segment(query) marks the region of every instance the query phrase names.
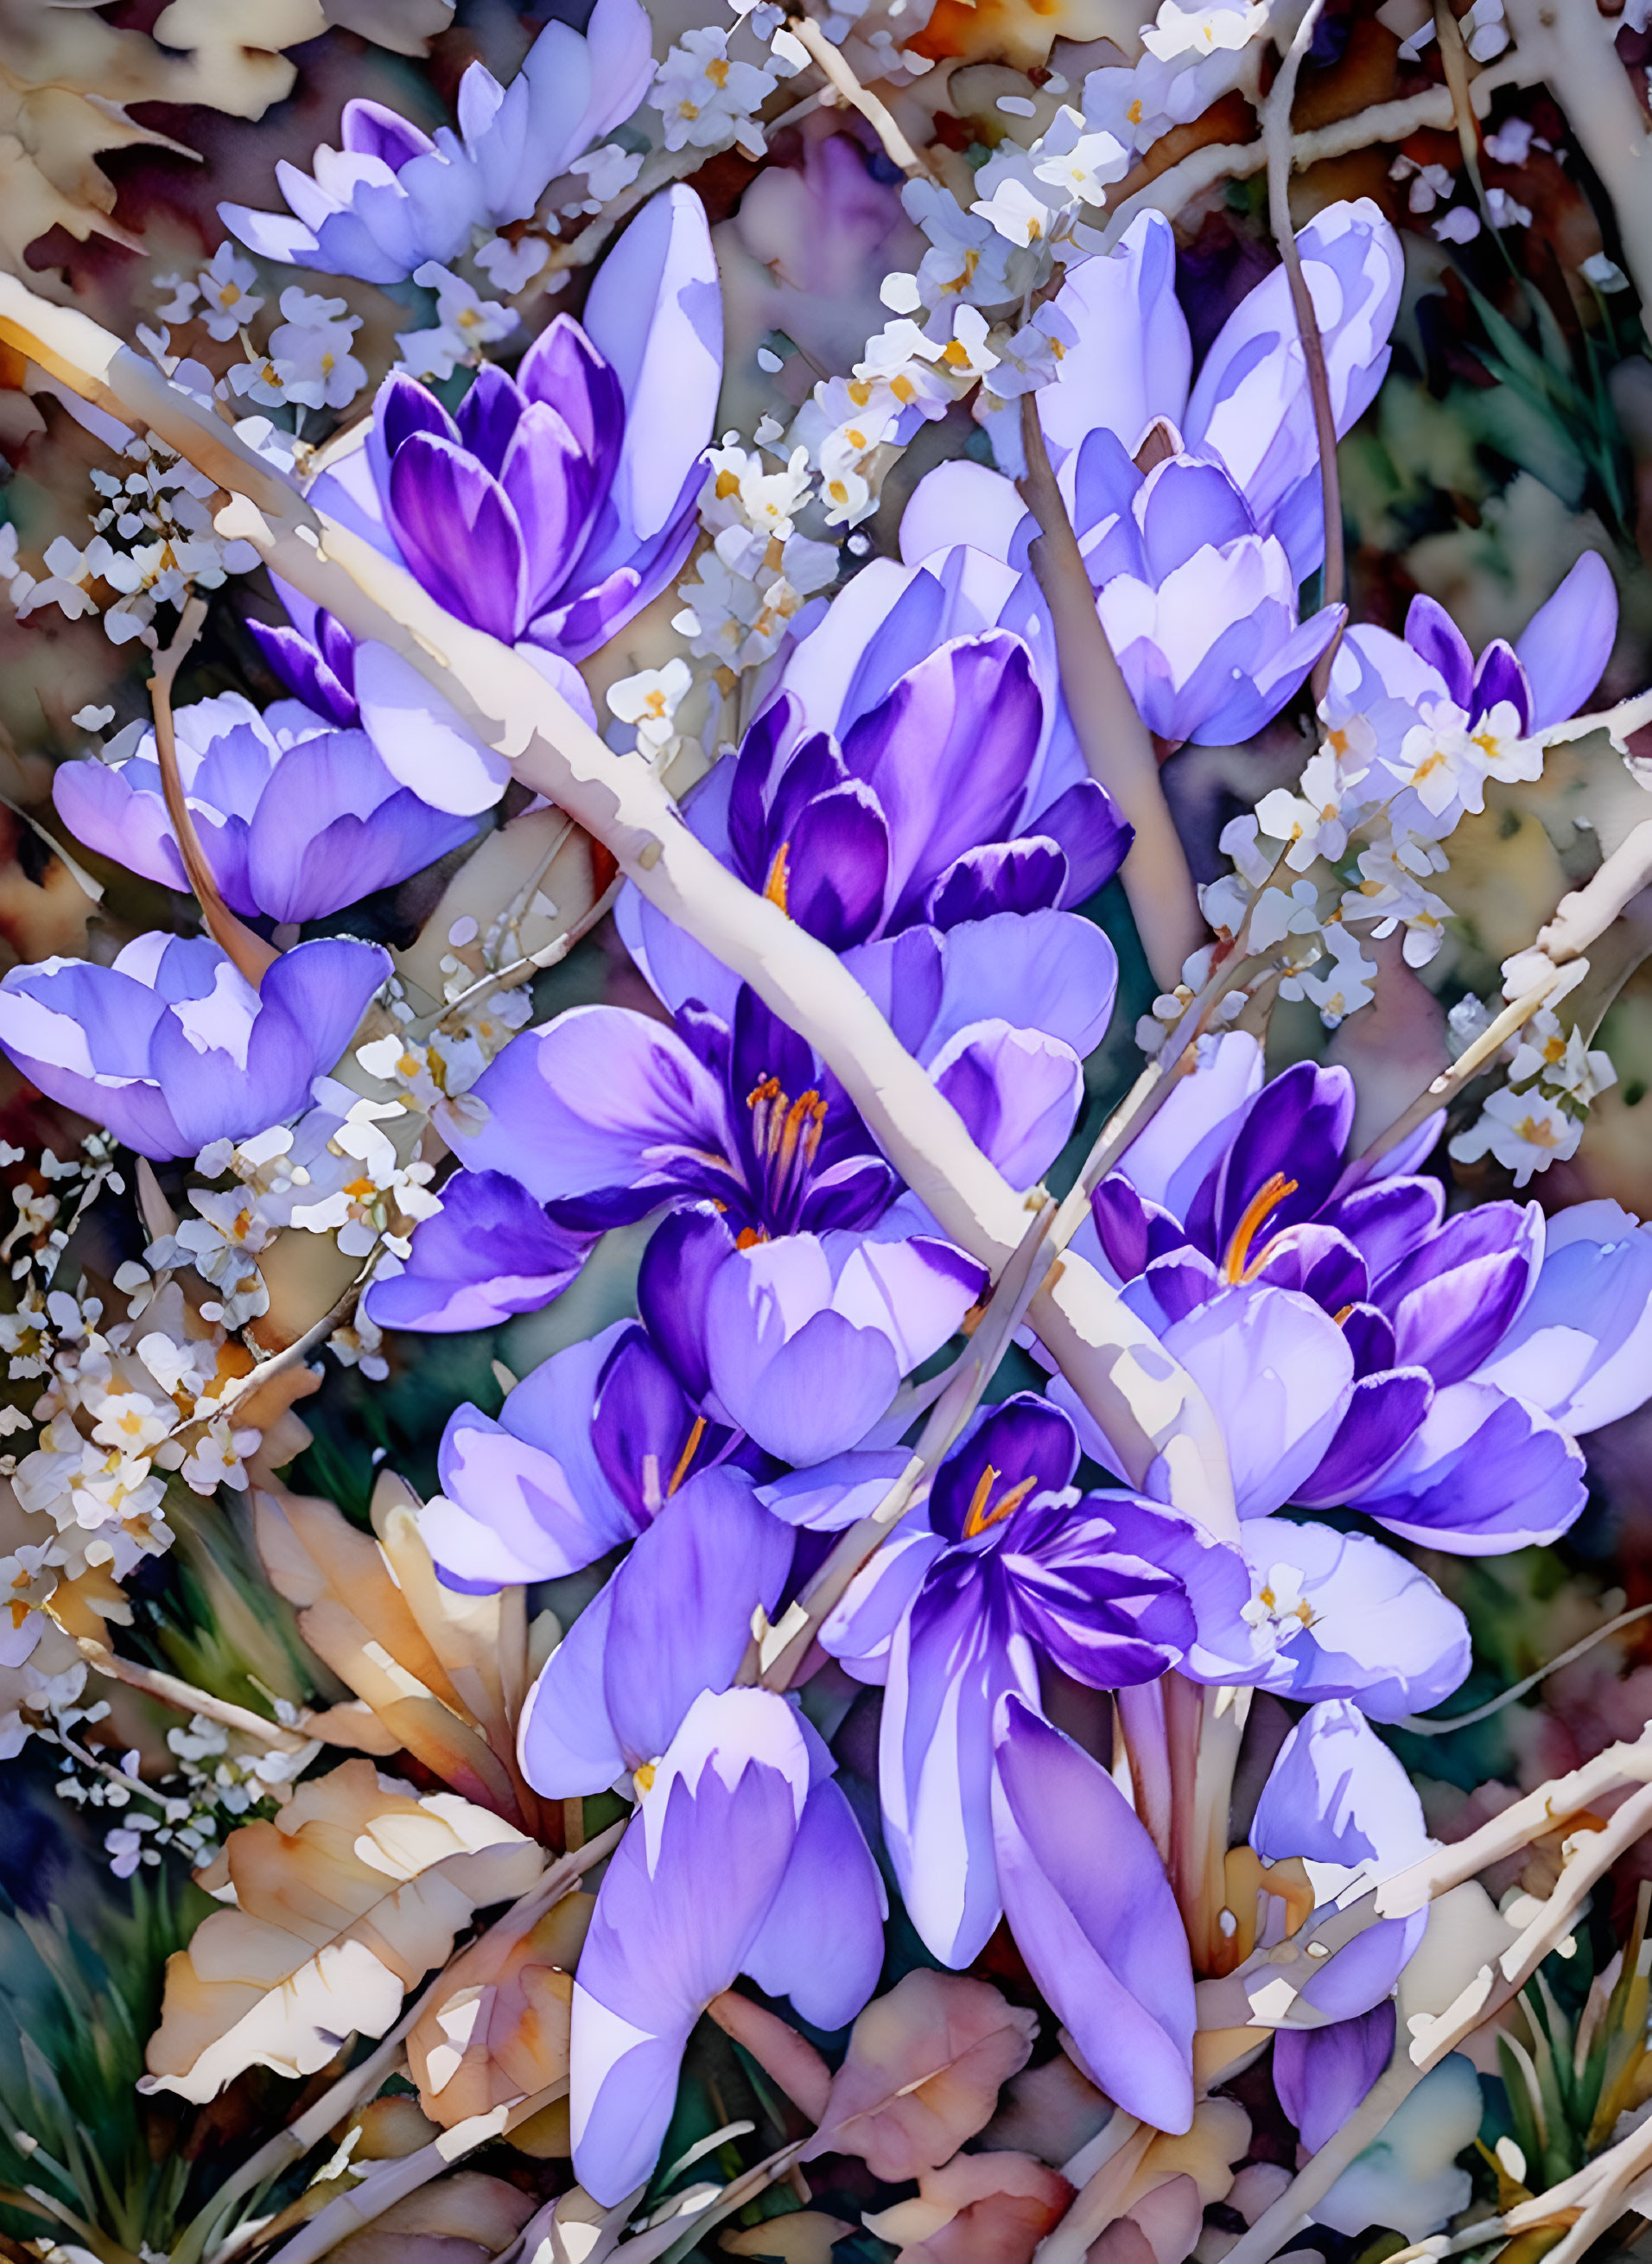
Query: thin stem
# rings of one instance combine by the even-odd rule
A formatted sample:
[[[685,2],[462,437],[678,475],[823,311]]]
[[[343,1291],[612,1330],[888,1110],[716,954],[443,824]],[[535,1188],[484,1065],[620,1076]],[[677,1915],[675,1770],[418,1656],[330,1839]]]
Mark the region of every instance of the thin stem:
[[[201,599],[192,597],[185,606],[171,643],[157,654],[149,686],[153,704],[155,737],[165,806],[189,883],[198,900],[207,932],[255,990],[279,954],[254,933],[227,907],[197,834],[178,768],[171,698],[177,671],[204,623],[207,608]]]
[[[185,1713],[199,1714],[281,1751],[298,1752],[308,1742],[303,1735],[164,1673],[124,1658],[95,1636],[70,1631],[83,1658],[98,1671]]]
[[[915,149],[884,103],[862,84],[840,53],[812,19],[799,11],[788,15],[786,28],[800,41],[837,92],[866,119],[878,135],[888,156],[909,178],[929,180],[935,177],[926,159]]]
[[[1337,455],[1337,438],[1322,342],[1311,294],[1306,282],[1289,206],[1289,184],[1293,158],[1291,113],[1299,73],[1313,38],[1324,0],[1309,0],[1265,103],[1263,114],[1271,227],[1283,260],[1306,365],[1318,443],[1324,528],[1322,603],[1328,606],[1342,604],[1345,579],[1344,533]],[[1339,632],[1315,663],[1311,679],[1315,705],[1326,696]]]
[[[1612,1636],[1652,1615],[1652,1603],[1644,1604],[1619,1615],[1496,1696],[1477,1707],[1442,1721],[1418,1716],[1400,1716],[1391,1726],[1415,1735],[1427,1737],[1444,1736],[1490,1718]]]
[[[1106,791],[1135,833],[1120,876],[1155,979],[1163,991],[1175,990],[1186,958],[1208,940],[1190,869],[1163,792],[1150,733],[1141,719],[1107,637],[1063,497],[1050,465],[1034,393],[1022,395],[1021,430],[1026,471],[1019,489],[1041,532],[1030,548],[1031,563],[1051,613],[1063,691],[1088,771]]]

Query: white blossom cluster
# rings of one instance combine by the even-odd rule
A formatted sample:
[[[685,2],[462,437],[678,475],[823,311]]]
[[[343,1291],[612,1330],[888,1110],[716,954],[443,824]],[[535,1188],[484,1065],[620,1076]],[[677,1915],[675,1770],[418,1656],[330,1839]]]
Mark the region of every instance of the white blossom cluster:
[[[140,1775],[141,1756],[135,1748],[126,1752],[118,1767],[86,1751],[69,1734],[78,1722],[93,1723],[109,1712],[105,1704],[77,1713],[61,1710],[54,1716],[50,1735],[64,1753],[54,1792],[79,1808],[124,1813],[125,1820],[105,1832],[104,1843],[114,1877],[129,1878],[141,1866],[159,1867],[163,1848],[174,1849],[195,1869],[211,1861],[227,1832],[260,1809],[278,1806],[289,1797],[292,1782],[321,1749],[314,1740],[288,1749],[272,1748],[197,1713],[186,1727],[169,1731],[166,1742],[180,1765],[158,1785],[151,1785]],[[275,1700],[277,1718],[288,1726],[297,1716],[287,1701]]]
[[[671,625],[688,640],[691,653],[740,673],[772,659],[789,634],[802,632],[799,619],[807,600],[836,580],[839,560],[837,548],[800,533],[797,519],[816,500],[808,447],[800,441],[783,460],[773,445],[783,437],[774,419],[764,420],[752,449],[743,448],[738,433],[725,434],[722,446],[707,451],[708,473],[699,507],[701,524],[713,541],[695,562],[695,577],[678,584],[684,606]]]
[[[1514,1175],[1517,1188],[1556,1161],[1567,1161],[1577,1151],[1590,1105],[1617,1083],[1617,1072],[1606,1051],[1590,1048],[1579,1027],[1564,1025],[1552,1005],[1539,1010],[1499,1056],[1507,1064],[1506,1082],[1489,1096],[1477,1120],[1450,1142],[1453,1160],[1472,1164],[1489,1155]],[[1448,1027],[1460,1055],[1494,1020],[1494,1010],[1471,998],[1453,1010]]]
[[[100,612],[107,635],[118,644],[137,638],[153,646],[155,612],[163,604],[180,610],[192,591],[220,588],[229,575],[250,571],[260,562],[256,548],[242,539],[223,540],[214,529],[210,507],[215,484],[149,435],[128,439],[121,453],[134,468],[121,475],[93,467],[89,476],[101,503],[90,518],[93,537],[83,548],[60,535],[43,552],[44,576],[36,577],[19,564],[16,526],[0,526],[0,577],[20,618],[54,604],[71,620]]]
[[[177,272],[156,278],[157,288],[170,294],[159,310],[160,330],[141,328],[138,336],[156,360],[177,378],[181,366],[173,357],[171,327],[199,320],[218,345],[240,338],[245,358],[214,383],[199,363],[191,363],[180,381],[213,392],[219,400],[337,410],[347,408],[367,382],[367,371],[352,350],[362,318],[350,314],[347,301],[288,287],[280,294],[281,323],[273,327],[264,347],[255,345],[249,329],[267,303],[253,293],[258,278],[254,265],[226,240],[192,280]]]

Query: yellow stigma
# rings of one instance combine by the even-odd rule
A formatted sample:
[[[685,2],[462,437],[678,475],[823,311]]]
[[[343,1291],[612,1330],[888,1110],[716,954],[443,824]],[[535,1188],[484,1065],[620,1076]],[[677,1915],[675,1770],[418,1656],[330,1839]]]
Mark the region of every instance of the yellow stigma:
[[[963,1538],[972,1539],[1008,1518],[1036,1486],[1036,1477],[1030,1477],[1017,1484],[995,1506],[990,1498],[1002,1474],[997,1469],[988,1464],[977,1484],[964,1520]]]
[[[1251,1244],[1264,1221],[1297,1188],[1299,1182],[1286,1179],[1282,1172],[1275,1172],[1264,1183],[1248,1204],[1231,1238],[1222,1268],[1223,1278],[1230,1283],[1242,1283],[1252,1278],[1264,1259],[1265,1252],[1259,1256],[1254,1265],[1248,1264]]]
[[[634,1781],[639,1798],[646,1794],[653,1786],[656,1774],[656,1764],[649,1762],[644,1764],[634,1772]]]
[[[783,842],[776,852],[763,891],[764,896],[785,912],[788,911],[787,893],[788,889],[787,873],[789,843]]]
[[[702,1415],[696,1418],[666,1489],[667,1498],[675,1494],[686,1475],[706,1429],[706,1418]]]
[[[705,74],[708,81],[720,90],[726,87],[729,67],[728,60],[721,57],[709,60],[705,68]]]

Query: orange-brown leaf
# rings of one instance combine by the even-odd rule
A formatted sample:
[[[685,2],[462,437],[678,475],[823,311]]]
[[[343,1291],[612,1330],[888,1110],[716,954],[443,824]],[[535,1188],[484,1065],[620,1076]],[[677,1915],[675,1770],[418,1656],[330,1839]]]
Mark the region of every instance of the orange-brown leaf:
[[[449,1967],[438,1993],[422,2011],[408,2038],[408,2058],[425,2115],[446,2127],[522,2097],[534,2095],[567,2078],[572,1975],[594,1905],[593,1897],[573,1892],[537,1915],[531,1909],[514,1922],[496,1927]]]

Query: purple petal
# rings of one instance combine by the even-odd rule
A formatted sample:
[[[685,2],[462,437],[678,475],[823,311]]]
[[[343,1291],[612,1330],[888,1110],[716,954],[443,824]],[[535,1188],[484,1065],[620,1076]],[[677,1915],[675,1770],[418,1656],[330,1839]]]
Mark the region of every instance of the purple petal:
[[[522,416],[525,403],[516,382],[495,364],[486,363],[476,372],[456,416],[458,444],[496,478],[501,475],[510,445]],[[386,437],[393,454],[396,444]]]
[[[1125,823],[1104,789],[1092,779],[1076,781],[1030,821],[1032,832],[1054,839],[1066,856],[1069,881],[1061,903],[1069,910],[1085,903],[1116,874],[1134,840],[1134,828]]]
[[[848,780],[806,804],[784,841],[785,907],[800,926],[836,952],[864,941],[875,929],[882,915],[888,879],[889,844],[888,829],[875,795],[859,781]]]
[[[876,1988],[885,1954],[882,1923],[888,1909],[881,1878],[847,1799],[837,1784],[827,1778],[813,1786],[806,1803],[793,1855],[768,1913],[746,1954],[743,1968],[769,1996],[789,1997],[797,2014],[814,2027],[832,2031],[852,2021]]]
[[[359,708],[351,686],[335,671],[317,649],[296,629],[287,625],[268,625],[249,616],[245,623],[272,670],[300,700],[341,726],[353,725],[359,719]]]
[[[403,440],[391,459],[386,511],[396,539],[416,577],[449,612],[507,642],[514,642],[528,616],[526,559],[521,522],[500,483],[460,446],[421,431]]]
[[[1311,2154],[1325,2145],[1358,2108],[1392,2057],[1397,2015],[1392,2001],[1385,1999],[1356,2017],[1314,2029],[1283,2028],[1275,2035],[1272,2072],[1279,2102],[1297,2129],[1301,2145]]]
[[[1186,403],[1192,351],[1187,325],[1175,292],[1176,250],[1170,225],[1157,212],[1139,214],[1111,256],[1085,262],[1070,271],[1055,303],[1078,332],[1078,343],[1064,353],[1057,381],[1039,395],[1040,422],[1057,462],[1099,425],[1111,431],[1128,451],[1134,449],[1154,417],[1163,414],[1179,423]]]
[[[1445,1190],[1437,1179],[1395,1176],[1366,1184],[1326,1204],[1319,1214],[1322,1223],[1340,1229],[1363,1253],[1371,1280],[1377,1281],[1436,1230],[1444,1214]]]
[[[1405,621],[1405,641],[1438,673],[1456,705],[1467,710],[1473,695],[1474,657],[1466,639],[1444,607],[1426,594],[1419,594],[1412,599]]]
[[[1308,1507],[1335,1507],[1360,1496],[1390,1464],[1422,1424],[1433,1397],[1433,1381],[1424,1368],[1389,1368],[1381,1373],[1363,1375],[1356,1382],[1344,1418],[1321,1462],[1294,1488],[1293,1498]]]
[[[1457,1554],[1489,1555],[1554,1540],[1571,1525],[1585,1504],[1583,1458],[1575,1441],[1537,1409],[1488,1383],[1462,1381],[1437,1393],[1423,1423],[1399,1456],[1359,1497],[1354,1505],[1406,1539]]]
[[[1188,2130],[1193,2116],[1192,2050],[1196,2005],[1186,1938],[1168,1881],[1148,1832],[1105,1771],[1013,1693],[1002,1702],[995,1720],[994,1832],[1006,1916],[1032,1978],[1077,2043],[1086,2066],[1123,2110],[1170,2133]]]
[[[1033,1186],[1060,1153],[1072,1130],[1083,1099],[1083,1065],[1069,1048],[1034,1030],[1015,1029],[997,1020],[969,1027],[953,1038],[930,1066],[938,1089],[958,1111],[976,1144],[1015,1188]]]
[[[1000,913],[1025,913],[1074,901],[1065,855],[1054,841],[1033,837],[972,849],[953,861],[931,888],[924,909],[924,919],[941,930]]]
[[[674,1210],[656,1227],[644,1252],[638,1275],[638,1309],[652,1339],[692,1400],[704,1402],[712,1390],[707,1354],[706,1306],[712,1281],[735,1250],[735,1240],[721,1215],[706,1205]]]
[[[1585,1433],[1634,1411],[1652,1390],[1652,1228],[1639,1223],[1614,1202],[1604,1199],[1571,1205],[1547,1222],[1543,1262],[1530,1297],[1513,1325],[1475,1373],[1477,1381],[1489,1382],[1542,1409],[1571,1434]]]
[[[1470,709],[1471,724],[1503,703],[1514,707],[1523,732],[1531,727],[1531,692],[1523,667],[1505,641],[1497,638],[1487,646],[1475,670]]]
[[[496,804],[512,775],[511,764],[477,737],[461,715],[402,655],[375,640],[366,641],[357,649],[354,684],[363,724],[389,772],[433,808],[469,816]]]
[[[1599,681],[1615,642],[1619,608],[1614,580],[1604,557],[1589,550],[1577,560],[1551,599],[1532,615],[1515,648],[1532,689],[1532,726],[1539,729],[1569,717],[1581,708]]]
[[[1453,1218],[1382,1277],[1374,1288],[1374,1299],[1395,1324],[1396,1364],[1426,1367],[1439,1384],[1456,1382],[1471,1373],[1503,1338],[1523,1306],[1537,1275],[1543,1245],[1544,1221],[1539,1204],[1485,1203]]]
[[[628,1765],[608,1710],[603,1676],[615,1593],[611,1579],[576,1618],[540,1672],[524,1702],[518,1739],[519,1759],[526,1781],[543,1796],[554,1799],[591,1795],[609,1789],[624,1777]]]
[[[637,1328],[621,1332],[602,1372],[591,1419],[592,1448],[610,1485],[640,1531],[683,1482],[692,1465],[706,1426],[643,1330]]]
[[[667,1748],[699,1693],[727,1689],[733,1682],[750,1642],[755,1609],[773,1609],[792,1558],[793,1535],[757,1502],[748,1480],[726,1469],[712,1469],[690,1478],[654,1517],[617,1572],[604,1673],[607,1711],[632,1767],[656,1760]]]
[[[1235,1116],[1261,1088],[1263,1075],[1262,1050],[1249,1034],[1234,1031],[1199,1046],[1192,1072],[1177,1079],[1167,1101],[1120,1157],[1119,1168],[1142,1197],[1178,1219],[1187,1220],[1207,1174],[1214,1175],[1235,1136]]]
[[[1241,1519],[1264,1513],[1279,1506],[1318,1464],[1340,1422],[1352,1384],[1352,1359],[1342,1333],[1327,1316],[1293,1292],[1228,1289],[1175,1324],[1163,1335],[1164,1348],[1190,1372],[1209,1402],[1229,1444],[1236,1505]]]
[[[341,145],[344,149],[377,157],[395,172],[415,156],[429,153],[435,146],[427,135],[399,114],[377,103],[354,98],[344,105],[341,120]]]
[[[1294,1857],[1357,1869],[1367,1866],[1380,1877],[1419,1858],[1430,1846],[1420,1801],[1402,1765],[1350,1701],[1341,1700],[1317,1703],[1291,1728],[1259,1797],[1250,1835],[1250,1844],[1266,1863]]]
[[[373,1283],[365,1298],[368,1316],[378,1327],[443,1332],[491,1327],[512,1313],[537,1310],[555,1296],[580,1271],[588,1243],[551,1226],[541,1208],[516,1179],[502,1172],[459,1171],[441,1186],[443,1209],[416,1226],[409,1257],[399,1275]]]
[[[1236,1259],[1235,1272],[1261,1252],[1268,1237],[1286,1226],[1314,1216],[1336,1184],[1353,1115],[1355,1099],[1352,1079],[1340,1065],[1328,1070],[1301,1062],[1268,1084],[1249,1105],[1227,1155],[1201,1188],[1188,1216],[1189,1231],[1216,1259]],[[1243,1249],[1235,1249],[1235,1237],[1243,1236]]]
[[[896,1632],[946,1543],[909,1520],[881,1546],[852,1580],[844,1597],[819,1628],[820,1645],[859,1680],[880,1685],[887,1680],[891,1650]]]

